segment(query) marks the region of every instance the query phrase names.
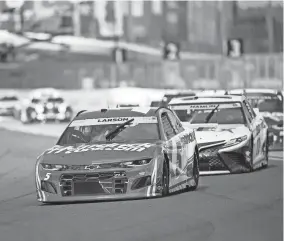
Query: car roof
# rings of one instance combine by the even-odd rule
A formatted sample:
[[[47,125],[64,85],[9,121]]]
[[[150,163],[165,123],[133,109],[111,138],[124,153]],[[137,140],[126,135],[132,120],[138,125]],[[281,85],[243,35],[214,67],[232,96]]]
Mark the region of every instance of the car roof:
[[[271,94],[277,94],[278,91],[273,89],[258,89],[249,88],[245,89],[236,89],[228,91],[229,94],[233,94],[248,93],[254,93],[258,94],[256,93]]]
[[[85,111],[78,115],[75,119],[78,120],[89,119],[102,118],[121,117],[151,117],[156,116],[156,111],[160,108],[158,107],[136,107],[132,108],[123,108],[103,109],[95,111]]]
[[[240,102],[244,100],[246,98],[243,96],[225,95],[210,95],[206,96],[201,96],[187,97],[172,99],[174,100],[170,101],[169,105],[183,104],[202,103],[221,103],[236,102]]]
[[[30,94],[30,98],[44,98],[48,97],[57,98],[62,97],[61,92],[57,90],[52,88],[43,88],[41,89],[37,89],[31,92]]]

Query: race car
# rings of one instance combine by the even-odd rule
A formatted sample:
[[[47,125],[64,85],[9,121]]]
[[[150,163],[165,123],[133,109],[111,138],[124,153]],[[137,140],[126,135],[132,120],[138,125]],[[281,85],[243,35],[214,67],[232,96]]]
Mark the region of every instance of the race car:
[[[269,89],[237,89],[229,91],[228,90],[228,94],[234,95],[239,94],[244,94],[247,98],[251,105],[259,109],[260,113],[264,118],[269,128],[269,132],[273,139],[273,143],[283,143],[283,95],[282,91],[275,90]]]
[[[19,103],[19,99],[16,93],[12,92],[6,92],[8,93],[0,94],[0,115],[5,116],[13,116],[16,105]]]
[[[182,98],[173,100],[169,103],[169,107],[174,110],[184,126],[195,129],[196,133],[196,137],[199,149],[200,171],[200,175],[251,172],[258,168],[268,166],[268,148],[269,144],[268,135],[268,128],[263,117],[259,115],[257,110],[252,108],[244,96],[214,95],[212,96],[198,96],[187,98]]]
[[[72,107],[65,102],[63,98],[57,90],[50,88],[44,89],[38,89],[32,92],[29,98],[23,101],[21,105],[19,105],[15,111],[15,118],[21,120],[21,122],[25,124],[30,123],[38,122],[55,121],[69,122],[73,116],[73,112]]]
[[[62,134],[55,146],[45,151],[37,158],[36,167],[36,188],[38,201],[45,203],[56,202],[84,201],[116,199],[145,198],[165,195],[183,189],[195,190],[198,186],[199,180],[199,166],[197,145],[194,131],[184,128],[175,114],[167,108],[146,108],[136,107],[127,109],[102,109],[98,111],[83,111],[78,113]]]
[[[151,107],[167,107],[168,103],[173,99],[175,98],[186,97],[195,96],[196,92],[192,90],[167,90],[166,92],[161,99],[157,100],[159,99],[152,100],[152,101],[150,104]]]

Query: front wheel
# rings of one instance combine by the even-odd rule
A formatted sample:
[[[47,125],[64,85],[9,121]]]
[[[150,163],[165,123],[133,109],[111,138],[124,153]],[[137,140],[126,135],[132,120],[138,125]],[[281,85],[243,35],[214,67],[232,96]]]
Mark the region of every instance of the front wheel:
[[[162,196],[167,196],[169,193],[169,170],[168,165],[166,161],[164,161],[163,168],[162,183]]]
[[[263,153],[264,153],[265,164],[263,164],[263,168],[267,168],[269,159],[269,138],[268,140],[269,136],[268,134],[266,140],[264,147]]]
[[[193,170],[193,175],[194,185],[190,187],[191,192],[192,191],[194,191],[198,188],[199,182],[199,178],[200,174],[199,169],[199,158],[197,152],[195,151],[194,155]]]
[[[250,162],[249,171],[252,172],[254,171],[254,153],[253,155],[254,147],[253,149],[254,144],[253,139],[251,139],[250,152]]]

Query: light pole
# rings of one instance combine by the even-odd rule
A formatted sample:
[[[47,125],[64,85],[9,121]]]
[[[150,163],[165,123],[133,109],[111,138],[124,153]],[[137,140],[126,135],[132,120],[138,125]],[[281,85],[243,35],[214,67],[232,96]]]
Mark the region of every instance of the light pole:
[[[268,35],[268,47],[269,53],[273,53],[274,51],[274,21],[272,9],[272,5],[271,0],[269,0],[267,4],[266,19],[266,24]]]
[[[73,31],[75,36],[81,36],[81,20],[80,9],[80,5],[81,1],[77,0],[72,0],[71,3],[72,1],[73,11],[72,10],[73,18]]]
[[[25,1],[26,0],[16,0],[10,1],[12,0],[6,0],[6,2],[5,2],[8,8],[14,9],[13,15],[15,27],[14,28],[15,32],[21,32],[22,30],[22,22],[21,13],[22,7]]]

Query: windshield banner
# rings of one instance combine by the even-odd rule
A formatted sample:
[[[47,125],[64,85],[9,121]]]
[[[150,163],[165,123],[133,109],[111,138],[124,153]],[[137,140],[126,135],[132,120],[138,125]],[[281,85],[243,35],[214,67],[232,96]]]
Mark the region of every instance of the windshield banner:
[[[133,119],[134,119],[133,122],[130,123],[131,126],[135,126],[135,125],[144,123],[147,124],[153,124],[157,123],[157,118],[155,117],[111,117],[109,118],[102,118],[92,119],[76,120],[71,123],[69,127],[87,126],[96,125],[105,125],[118,124],[122,124],[127,121]]]
[[[172,105],[171,108],[174,110],[196,110],[201,109],[212,110],[218,107],[218,109],[238,108],[242,107],[240,103],[224,103],[226,104],[220,103],[222,104],[202,104],[184,105],[175,105],[177,106]]]

